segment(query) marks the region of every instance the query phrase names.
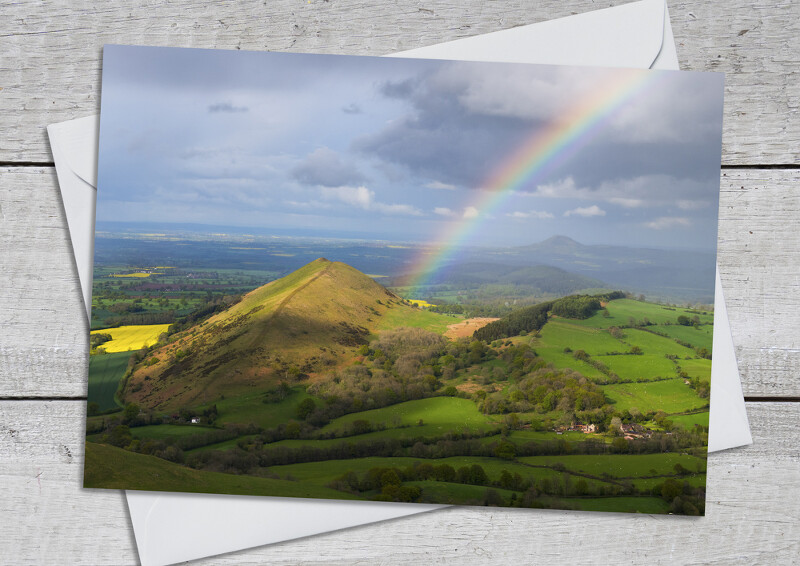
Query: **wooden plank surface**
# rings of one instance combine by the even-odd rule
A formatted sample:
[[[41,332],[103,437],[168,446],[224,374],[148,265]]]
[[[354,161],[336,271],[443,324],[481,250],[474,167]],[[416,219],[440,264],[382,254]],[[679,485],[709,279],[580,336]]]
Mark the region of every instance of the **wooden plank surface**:
[[[86,325],[67,229],[45,133],[45,125],[98,112],[101,46],[116,43],[378,55],[622,4],[628,0],[505,2],[404,0],[388,3],[353,0],[274,0],[137,2],[84,3],[58,0],[0,4],[0,399],[0,447],[0,564],[136,564],[135,543],[121,492],[80,489],[85,401],[45,399],[86,396]],[[707,518],[694,518],[500,509],[457,508],[204,560],[199,564],[368,564],[643,563],[790,564],[800,555],[800,314],[800,153],[800,2],[743,0],[668,2],[680,61],[683,69],[719,71],[727,73],[720,214],[719,260],[744,392],[752,398],[783,398],[786,402],[748,402],[755,445],[709,456]]]
[[[0,209],[4,215],[3,236],[8,246],[6,260],[0,267],[0,335],[5,336],[0,349],[0,396],[84,396],[86,391],[87,330],[75,265],[54,173],[51,168],[16,167],[0,170]],[[723,174],[720,211],[719,263],[745,395],[756,396],[800,396],[800,282],[800,235],[794,219],[800,216],[800,170],[724,170]]]
[[[198,561],[197,564],[436,564],[440,563],[487,564],[563,563],[568,564],[702,564],[788,564],[800,554],[800,501],[791,495],[800,491],[800,403],[751,403],[748,407],[755,445],[709,456],[707,517],[699,518],[509,509],[453,508],[404,519],[390,521]],[[126,508],[120,491],[79,489],[82,474],[84,402],[70,401],[0,401],[0,516],[16,518],[2,527],[0,557],[14,557],[13,564],[65,563],[95,565],[136,563],[137,559]]]
[[[430,1],[369,2],[365,0],[272,0],[141,2],[133,7],[124,2],[85,3],[62,1],[9,3],[2,7],[0,41],[0,114],[3,118],[3,143],[0,147],[0,161],[50,162],[44,125],[98,112],[100,56],[102,45],[108,43],[260,50],[379,55],[627,3],[623,0],[601,2],[548,0],[534,2]],[[726,85],[723,162],[729,164],[800,163],[800,74],[797,61],[800,50],[800,3],[784,0],[767,4],[756,0],[669,2],[679,59],[685,69],[727,72]]]

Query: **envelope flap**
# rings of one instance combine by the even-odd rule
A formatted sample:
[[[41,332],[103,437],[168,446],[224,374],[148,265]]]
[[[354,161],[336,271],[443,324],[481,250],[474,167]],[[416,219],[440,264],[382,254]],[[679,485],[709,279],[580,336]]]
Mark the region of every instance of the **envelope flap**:
[[[663,0],[645,0],[621,6],[515,28],[390,55],[404,57],[563,65],[608,66],[611,60],[616,67],[649,68],[660,54],[664,38],[666,6]],[[565,36],[569,37],[570,46],[565,48]]]
[[[51,143],[58,143],[58,149],[64,157],[64,160],[72,172],[92,187],[96,187],[97,169],[97,153],[86,151],[86,147],[90,147],[96,144],[99,125],[99,117],[95,115],[63,123],[50,125],[48,129],[51,133]]]

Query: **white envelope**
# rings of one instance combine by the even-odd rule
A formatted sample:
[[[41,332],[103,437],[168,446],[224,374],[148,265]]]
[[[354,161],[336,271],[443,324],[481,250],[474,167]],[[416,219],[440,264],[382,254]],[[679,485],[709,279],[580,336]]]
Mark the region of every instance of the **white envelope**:
[[[141,563],[146,566],[174,563],[437,509],[444,506],[415,504],[313,500],[286,498],[126,491],[127,498]],[[669,69],[678,69],[677,54],[664,0],[645,0],[621,6],[394,54],[401,57]],[[49,135],[88,316],[90,312],[93,254],[98,119],[94,116],[48,126]],[[717,270],[711,396],[709,452],[752,443],[719,275]]]

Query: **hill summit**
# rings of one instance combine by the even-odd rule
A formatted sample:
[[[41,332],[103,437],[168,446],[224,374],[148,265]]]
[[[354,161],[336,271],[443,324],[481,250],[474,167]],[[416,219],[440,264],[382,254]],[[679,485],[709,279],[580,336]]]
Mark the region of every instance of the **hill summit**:
[[[238,303],[202,322],[170,337],[170,342],[155,349],[135,367],[123,390],[124,402],[135,402],[146,408],[168,410],[207,403],[223,394],[239,394],[259,386],[275,384],[282,380],[293,381],[338,365],[348,353],[368,341],[368,337],[377,327],[382,316],[390,309],[412,309],[398,297],[366,275],[346,264],[319,258],[290,274],[247,293]]]

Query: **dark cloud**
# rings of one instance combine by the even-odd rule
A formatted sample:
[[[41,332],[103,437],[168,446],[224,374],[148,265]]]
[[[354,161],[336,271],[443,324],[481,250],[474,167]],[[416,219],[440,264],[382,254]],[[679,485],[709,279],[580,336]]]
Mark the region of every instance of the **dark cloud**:
[[[592,77],[583,77],[580,69],[544,70],[533,68],[494,68],[488,80],[482,73],[485,69],[462,68],[457,63],[410,79],[382,83],[377,90],[387,98],[408,100],[410,107],[406,115],[375,132],[357,138],[353,144],[354,149],[403,167],[417,175],[432,178],[444,183],[476,188],[482,187],[526,142],[569,105],[567,101],[580,95],[591,85],[580,84],[569,90],[567,79],[574,75],[572,82],[585,83]],[[530,178],[522,190],[533,190],[537,184],[554,182],[571,175],[580,186],[594,187],[621,176],[668,175],[712,182],[718,178],[721,147],[718,141],[721,110],[716,90],[710,87],[716,78],[697,74],[691,77],[672,78],[655,95],[636,100],[604,123],[571,141]],[[530,91],[529,100],[522,95],[527,87]],[[686,82],[695,88],[687,93]]]
[[[343,113],[353,115],[357,114],[361,114],[364,112],[359,105],[355,103],[350,104],[341,108]]]
[[[410,100],[412,111],[375,132],[356,138],[353,143],[353,150],[378,157],[388,163],[404,167],[419,177],[437,180],[442,183],[469,187],[480,187],[494,167],[532,132],[533,125],[531,121],[494,116],[473,114],[459,102],[459,97],[462,92],[457,86],[443,81],[425,81],[418,78],[397,82],[384,82],[379,89],[385,97]]]
[[[354,185],[364,182],[365,178],[353,164],[343,162],[338,153],[326,147],[319,148],[309,155],[291,171],[293,176],[297,181],[307,185],[318,185],[328,187],[339,187],[347,185]]]
[[[243,106],[235,106],[229,102],[223,102],[217,103],[208,106],[208,113],[240,113],[247,112],[249,109]]]
[[[381,84],[379,88],[379,92],[388,98],[407,99],[413,96],[418,88],[421,81],[415,78],[411,78],[400,81],[386,81]]]

